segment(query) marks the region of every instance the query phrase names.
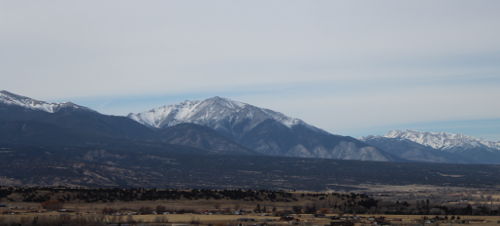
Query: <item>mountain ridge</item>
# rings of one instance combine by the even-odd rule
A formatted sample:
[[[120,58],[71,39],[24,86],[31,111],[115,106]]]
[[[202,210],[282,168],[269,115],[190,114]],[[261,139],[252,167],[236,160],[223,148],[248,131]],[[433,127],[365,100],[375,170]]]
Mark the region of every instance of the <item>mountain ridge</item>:
[[[500,148],[496,148],[498,143],[460,134],[456,134],[441,132],[423,132],[411,130],[393,130],[382,136],[371,136],[363,137],[362,140],[367,143],[380,148],[403,159],[410,161],[433,162],[451,163],[492,164],[500,164]]]
[[[203,100],[186,101],[176,104],[163,106],[141,113],[129,114],[128,117],[138,122],[153,128],[166,128],[183,123],[190,123],[208,127],[232,139],[239,144],[262,154],[269,155],[296,157],[321,158],[387,161],[393,160],[391,156],[378,149],[353,138],[331,134],[299,119],[290,117],[278,112],[237,101],[217,96]]]
[[[427,146],[431,147],[435,149],[452,152],[457,149],[465,149],[483,147],[499,150],[500,152],[500,142],[488,141],[470,136],[459,134],[443,132],[423,132],[411,130],[407,130],[403,131],[399,130],[392,130],[383,136],[389,138],[406,139]]]
[[[128,117],[145,125],[158,128],[171,126],[182,123],[187,123],[202,124],[209,120],[213,121],[221,118],[228,117],[232,114],[239,113],[247,114],[247,117],[259,117],[257,124],[267,119],[273,119],[281,122],[289,127],[300,124],[305,124],[302,120],[290,117],[278,112],[237,101],[226,98],[216,96],[202,100],[188,100],[175,104],[161,106],[141,113],[132,113],[128,114]]]
[[[50,113],[54,113],[59,111],[63,109],[67,109],[69,108],[90,111],[94,111],[92,109],[75,104],[71,102],[57,103],[50,103],[43,101],[38,100],[24,96],[18,95],[5,90],[0,90],[0,102],[5,104],[18,106],[33,110],[44,111]]]

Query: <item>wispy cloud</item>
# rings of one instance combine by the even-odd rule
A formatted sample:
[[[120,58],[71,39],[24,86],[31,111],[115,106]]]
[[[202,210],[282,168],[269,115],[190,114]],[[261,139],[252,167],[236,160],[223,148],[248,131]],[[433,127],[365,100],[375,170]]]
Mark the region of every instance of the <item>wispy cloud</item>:
[[[213,95],[225,96],[285,112],[334,132],[349,133],[379,126],[442,120],[467,120],[499,117],[500,55],[500,1],[427,0],[421,1],[231,1],[222,1],[150,1],[146,3],[134,1],[90,1],[74,2],[62,1],[21,3],[16,1],[2,2],[0,9],[0,83],[3,89],[42,99],[70,100],[95,108],[103,113],[124,114],[189,99],[201,99]]]

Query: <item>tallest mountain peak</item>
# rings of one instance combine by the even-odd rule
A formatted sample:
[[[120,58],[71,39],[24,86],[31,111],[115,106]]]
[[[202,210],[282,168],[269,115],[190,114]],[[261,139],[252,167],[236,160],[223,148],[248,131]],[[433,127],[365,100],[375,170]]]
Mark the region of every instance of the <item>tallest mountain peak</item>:
[[[224,98],[219,96],[213,96],[215,97],[208,98],[208,100],[212,100],[225,101],[230,100],[228,98]]]
[[[129,114],[130,118],[148,126],[159,128],[172,126],[183,123],[192,123],[216,128],[232,126],[236,126],[249,127],[245,129],[251,129],[264,121],[270,119],[277,121],[289,127],[302,123],[302,121],[268,109],[261,108],[248,104],[218,96],[216,96],[200,101],[185,101],[181,103],[162,107],[154,109],[141,113],[133,114]],[[230,127],[226,129],[232,130]]]
[[[185,101],[178,104],[170,105],[158,108],[141,113],[128,115],[132,119],[149,127],[164,129],[184,123],[195,124],[210,128],[228,138],[232,139],[239,144],[257,152],[268,155],[277,155],[295,157],[307,157],[386,161],[392,158],[374,147],[369,146],[353,138],[334,135],[310,125],[302,121],[271,110],[217,96],[199,101]]]
[[[237,101],[231,99],[218,96],[215,96],[202,101],[208,103],[213,103],[223,105],[224,107],[231,108],[242,108],[246,106],[250,106],[251,105],[247,104]]]

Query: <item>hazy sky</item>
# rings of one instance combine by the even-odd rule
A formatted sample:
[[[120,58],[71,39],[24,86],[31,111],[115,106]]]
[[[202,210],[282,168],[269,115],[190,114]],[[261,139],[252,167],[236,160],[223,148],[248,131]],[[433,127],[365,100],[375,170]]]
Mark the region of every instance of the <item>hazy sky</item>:
[[[459,132],[500,141],[500,1],[467,0],[359,1],[275,1],[271,0],[253,1],[123,1],[0,1],[0,88],[39,99],[54,101],[71,101],[91,107],[103,113],[123,115],[186,99],[199,99],[219,95],[279,111],[335,133],[356,136],[382,133],[391,128]]]

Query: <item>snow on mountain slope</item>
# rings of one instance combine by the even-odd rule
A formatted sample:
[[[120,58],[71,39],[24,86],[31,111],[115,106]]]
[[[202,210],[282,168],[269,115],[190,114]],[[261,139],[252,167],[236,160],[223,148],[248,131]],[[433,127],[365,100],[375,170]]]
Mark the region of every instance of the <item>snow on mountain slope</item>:
[[[0,102],[9,105],[14,105],[22,107],[33,110],[44,111],[50,113],[54,113],[60,110],[65,108],[69,108],[87,110],[92,111],[86,107],[80,106],[70,102],[60,103],[49,103],[42,101],[37,100],[27,97],[19,95],[3,90],[0,93]]]
[[[298,124],[307,125],[302,121],[268,109],[259,108],[251,105],[221,97],[213,97],[202,101],[185,101],[177,104],[160,107],[146,112],[136,114],[130,113],[128,117],[138,122],[152,127],[159,128],[173,126],[182,123],[192,123],[216,128],[229,121],[232,125],[245,122],[247,130],[252,128],[264,121],[268,119],[273,119],[280,122],[290,128]]]
[[[431,147],[435,149],[446,151],[464,150],[478,148],[486,148],[492,150],[496,150],[500,151],[500,142],[487,141],[480,139],[460,134],[456,134],[440,132],[422,132],[410,130],[403,131],[399,130],[391,130],[383,137],[390,138],[405,139],[427,146]]]
[[[129,118],[154,128],[167,128],[183,123],[191,123],[211,128],[224,136],[249,149],[267,155],[312,158],[346,159],[355,160],[388,161],[394,159],[382,151],[353,138],[330,134],[323,130],[307,124],[301,120],[289,117],[281,113],[248,104],[219,97],[214,97],[200,101],[185,101],[178,104],[160,107],[146,112],[135,114],[129,114]]]

